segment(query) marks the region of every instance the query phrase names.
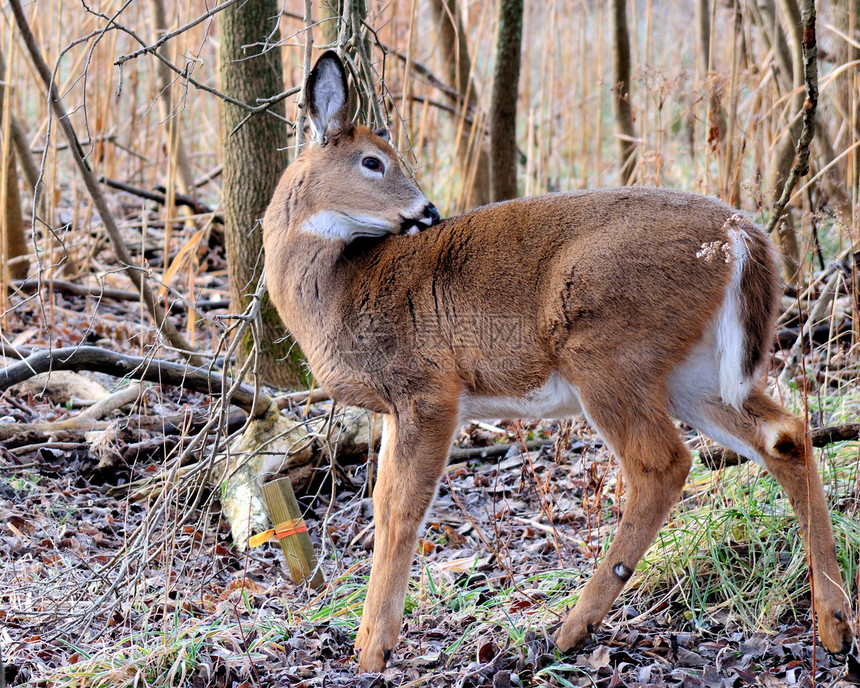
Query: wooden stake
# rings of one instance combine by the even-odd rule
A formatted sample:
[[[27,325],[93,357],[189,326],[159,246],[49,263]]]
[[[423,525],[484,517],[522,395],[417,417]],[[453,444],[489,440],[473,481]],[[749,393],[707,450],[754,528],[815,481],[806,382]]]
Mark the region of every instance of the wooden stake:
[[[264,484],[262,490],[268,512],[285,557],[291,576],[296,583],[301,584],[307,582],[315,589],[320,589],[325,583],[322,573],[318,568],[315,553],[289,478],[284,477]]]

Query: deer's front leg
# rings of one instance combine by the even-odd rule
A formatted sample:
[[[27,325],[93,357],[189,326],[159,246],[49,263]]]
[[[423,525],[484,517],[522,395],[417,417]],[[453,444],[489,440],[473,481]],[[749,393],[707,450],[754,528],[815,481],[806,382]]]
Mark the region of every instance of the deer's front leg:
[[[445,465],[456,423],[456,410],[439,405],[425,404],[436,411],[419,417],[402,415],[385,417],[377,483],[373,494],[375,530],[373,561],[368,592],[355,645],[360,652],[359,664],[363,671],[376,672],[383,670],[395,647],[401,623],[407,585],[417,539],[417,531],[434,496],[439,478]]]

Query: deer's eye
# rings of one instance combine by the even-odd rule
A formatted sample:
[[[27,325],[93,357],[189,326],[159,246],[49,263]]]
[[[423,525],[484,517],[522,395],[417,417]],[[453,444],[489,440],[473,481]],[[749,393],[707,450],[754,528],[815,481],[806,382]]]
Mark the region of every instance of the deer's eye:
[[[375,171],[384,172],[384,166],[381,160],[373,156],[368,156],[363,158],[361,162],[362,166],[370,170]]]

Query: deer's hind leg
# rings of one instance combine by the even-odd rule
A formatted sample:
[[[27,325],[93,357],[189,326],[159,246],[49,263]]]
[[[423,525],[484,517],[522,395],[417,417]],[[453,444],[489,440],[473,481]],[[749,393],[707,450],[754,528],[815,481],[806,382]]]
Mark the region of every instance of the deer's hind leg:
[[[824,646],[831,652],[849,652],[852,641],[849,601],[842,586],[841,573],[838,566],[829,510],[809,440],[802,420],[790,414],[779,404],[761,391],[753,391],[740,410],[725,404],[718,398],[703,399],[688,415],[693,416],[688,422],[724,445],[765,466],[785,491],[798,520],[811,571],[813,594],[818,623],[818,632]]]
[[[637,398],[636,390],[619,390],[606,385],[596,386],[596,394],[580,387],[580,395],[587,418],[597,429],[619,459],[627,487],[624,513],[608,551],[555,637],[555,645],[563,651],[577,647],[585,641],[601,622],[663,524],[670,510],[680,497],[691,465],[691,458],[666,410],[662,398]]]

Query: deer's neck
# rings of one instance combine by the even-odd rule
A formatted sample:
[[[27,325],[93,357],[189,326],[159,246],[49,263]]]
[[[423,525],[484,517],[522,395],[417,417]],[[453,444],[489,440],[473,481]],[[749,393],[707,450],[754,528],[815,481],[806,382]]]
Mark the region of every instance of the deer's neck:
[[[384,395],[380,395],[362,367],[371,356],[361,356],[362,345],[355,342],[353,337],[362,335],[361,329],[349,317],[353,310],[353,298],[361,291],[360,276],[367,256],[357,256],[357,265],[351,260],[345,243],[301,232],[291,232],[276,255],[267,257],[267,270],[273,265],[269,285],[270,294],[287,328],[304,353],[316,380],[335,398],[343,402],[382,412],[390,412],[390,402]],[[349,357],[349,352],[356,352],[354,360]]]
[[[345,248],[345,242],[322,237],[306,232],[292,230],[277,244],[267,263],[269,274],[269,288],[273,299],[288,329],[304,348],[308,334],[318,331],[323,325],[322,320],[334,314],[340,291],[337,278],[338,264]]]

